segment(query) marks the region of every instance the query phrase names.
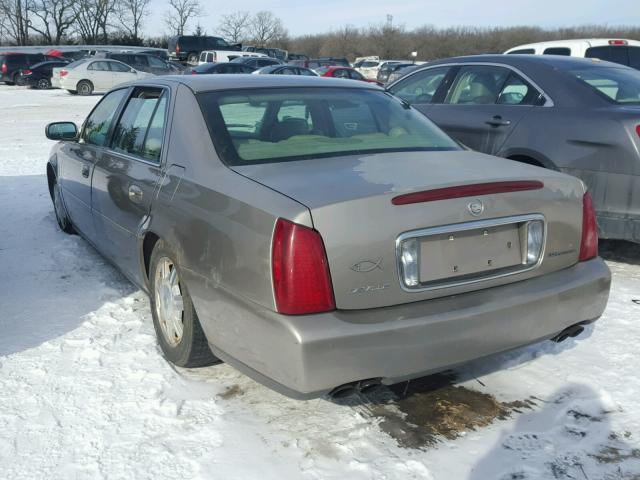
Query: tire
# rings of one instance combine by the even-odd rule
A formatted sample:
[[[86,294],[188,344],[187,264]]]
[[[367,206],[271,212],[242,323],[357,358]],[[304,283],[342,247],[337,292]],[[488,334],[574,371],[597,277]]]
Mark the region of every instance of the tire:
[[[176,255],[167,243],[162,240],[158,240],[151,255],[149,271],[150,299],[153,322],[158,342],[165,357],[168,361],[178,366],[191,368],[208,366],[220,362],[210,351],[206,337],[202,329],[190,296],[185,284],[181,281],[180,268],[176,261]]]
[[[59,185],[55,182],[52,188],[52,195],[53,199],[54,209],[56,220],[60,229],[64,232],[68,234],[74,234],[75,230],[71,222],[69,217],[61,195]]]
[[[197,65],[198,63],[198,54],[194,53],[190,53],[187,58],[187,63],[191,65]]]
[[[76,91],[79,95],[84,96],[88,96],[92,94],[94,89],[93,85],[90,81],[86,80],[82,80],[78,82]]]
[[[51,83],[49,79],[45,78],[40,78],[36,83],[36,89],[47,89],[51,88]]]

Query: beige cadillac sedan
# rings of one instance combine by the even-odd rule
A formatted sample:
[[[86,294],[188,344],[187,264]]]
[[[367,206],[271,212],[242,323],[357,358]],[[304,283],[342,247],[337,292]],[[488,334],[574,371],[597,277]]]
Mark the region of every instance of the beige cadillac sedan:
[[[47,166],[48,182],[60,229],[80,234],[149,295],[158,341],[167,359],[180,367],[204,366],[222,359],[262,383],[294,398],[309,398],[329,393],[338,394],[412,378],[477,358],[546,339],[560,340],[580,333],[584,325],[600,317],[607,302],[611,274],[597,252],[597,228],[591,200],[581,181],[563,174],[465,150],[411,107],[374,85],[344,80],[293,76],[217,75],[154,78],[119,87],[103,97],[79,130],[72,122],[49,124],[46,136],[57,141]]]

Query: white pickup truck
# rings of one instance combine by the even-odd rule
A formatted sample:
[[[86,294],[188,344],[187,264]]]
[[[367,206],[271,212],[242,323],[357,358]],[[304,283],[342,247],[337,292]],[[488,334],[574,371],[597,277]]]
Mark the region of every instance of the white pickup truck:
[[[234,59],[240,57],[267,57],[267,55],[261,53],[241,51],[206,50],[200,53],[198,61],[198,66],[207,63],[220,63],[229,62]]]

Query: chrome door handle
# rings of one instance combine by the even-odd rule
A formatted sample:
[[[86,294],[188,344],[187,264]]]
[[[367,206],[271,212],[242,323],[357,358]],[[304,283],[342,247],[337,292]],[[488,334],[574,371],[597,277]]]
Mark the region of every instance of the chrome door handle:
[[[142,200],[143,196],[143,192],[141,188],[136,185],[131,185],[128,190],[129,199],[134,202],[138,202]]]
[[[487,124],[495,127],[504,126],[509,126],[512,122],[508,120],[503,120],[501,116],[497,115],[490,119],[485,122]]]
[[[83,163],[81,171],[82,175],[84,178],[88,178],[89,176],[90,171],[90,167],[88,164],[84,163]]]

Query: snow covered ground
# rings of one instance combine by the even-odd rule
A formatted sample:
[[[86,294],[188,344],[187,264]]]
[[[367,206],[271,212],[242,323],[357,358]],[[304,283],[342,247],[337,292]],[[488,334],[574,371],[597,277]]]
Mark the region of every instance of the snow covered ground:
[[[162,359],[155,341],[148,300],[78,237],[65,235],[56,226],[43,172],[51,144],[43,135],[44,124],[56,120],[81,120],[100,97],[79,98],[60,91],[34,91],[0,85],[0,353],[0,479],[445,479],[513,479],[640,479],[640,304],[632,302],[640,298],[640,249],[621,244],[607,245],[614,282],[611,299],[604,317],[580,337],[560,344],[544,343],[468,365],[448,376],[439,376],[369,395],[333,402],[323,399],[304,402],[283,398],[224,365],[197,370],[176,370]]]

